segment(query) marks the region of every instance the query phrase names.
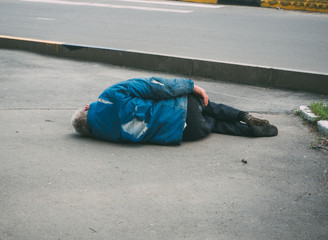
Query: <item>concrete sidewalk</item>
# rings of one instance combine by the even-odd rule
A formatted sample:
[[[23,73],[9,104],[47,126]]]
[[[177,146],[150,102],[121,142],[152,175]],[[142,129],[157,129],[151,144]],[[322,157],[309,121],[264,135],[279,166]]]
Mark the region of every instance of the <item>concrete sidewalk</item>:
[[[102,90],[113,83],[135,77],[149,77],[155,75],[165,77],[185,77],[111,66],[89,62],[79,62],[48,57],[18,51],[0,50],[0,190],[0,239],[154,239],[260,239],[326,239],[328,235],[328,194],[327,181],[328,157],[327,152],[311,149],[310,144],[315,137],[292,112],[301,105],[308,105],[313,101],[327,101],[327,95],[264,88],[210,81],[200,78],[194,79],[197,84],[207,89],[210,99],[252,112],[257,116],[267,118],[279,128],[279,136],[272,138],[253,139],[213,134],[202,141],[183,144],[177,147],[125,144],[116,144],[81,138],[74,133],[69,121],[75,108],[96,100]],[[247,160],[247,164],[241,163],[242,158]]]

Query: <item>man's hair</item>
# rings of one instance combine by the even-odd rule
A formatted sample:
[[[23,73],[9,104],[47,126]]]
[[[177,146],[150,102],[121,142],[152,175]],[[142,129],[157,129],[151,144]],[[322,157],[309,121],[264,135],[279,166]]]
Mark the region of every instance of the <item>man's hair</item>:
[[[76,110],[72,117],[71,122],[76,132],[83,136],[88,137],[86,136],[91,136],[91,134],[87,124],[87,121],[88,111],[85,111],[84,108],[79,108],[81,109]]]

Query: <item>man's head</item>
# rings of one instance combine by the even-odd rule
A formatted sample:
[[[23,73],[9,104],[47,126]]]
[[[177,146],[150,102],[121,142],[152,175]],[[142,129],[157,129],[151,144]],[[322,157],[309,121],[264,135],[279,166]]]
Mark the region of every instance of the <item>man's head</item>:
[[[81,108],[77,110],[76,111],[73,115],[71,121],[74,128],[76,132],[83,136],[91,136],[91,134],[87,124],[87,120],[89,105],[87,105],[83,108]]]

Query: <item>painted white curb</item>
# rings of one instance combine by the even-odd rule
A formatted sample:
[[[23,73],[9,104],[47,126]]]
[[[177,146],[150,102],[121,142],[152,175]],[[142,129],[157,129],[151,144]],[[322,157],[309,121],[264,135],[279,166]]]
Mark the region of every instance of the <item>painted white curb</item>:
[[[309,121],[314,122],[316,122],[318,118],[318,116],[317,116],[313,113],[312,112],[309,107],[305,106],[300,106],[300,110],[302,118]],[[328,136],[328,121],[324,120],[321,120],[317,122],[317,128],[320,133],[325,136]]]
[[[302,114],[303,119],[313,122],[315,122],[316,121],[318,117],[313,113],[312,112],[309,107],[305,106],[300,106],[301,116]]]
[[[320,120],[322,121],[318,121],[317,126],[318,129],[323,135],[328,136],[328,121],[324,120]]]

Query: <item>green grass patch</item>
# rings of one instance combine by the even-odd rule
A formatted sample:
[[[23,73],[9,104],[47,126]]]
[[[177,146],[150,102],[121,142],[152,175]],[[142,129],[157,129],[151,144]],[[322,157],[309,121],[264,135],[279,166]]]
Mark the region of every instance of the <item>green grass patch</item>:
[[[325,103],[319,102],[315,102],[311,104],[310,108],[313,113],[319,117],[319,120],[328,120],[328,105],[323,104]]]

